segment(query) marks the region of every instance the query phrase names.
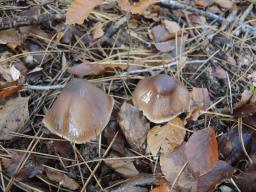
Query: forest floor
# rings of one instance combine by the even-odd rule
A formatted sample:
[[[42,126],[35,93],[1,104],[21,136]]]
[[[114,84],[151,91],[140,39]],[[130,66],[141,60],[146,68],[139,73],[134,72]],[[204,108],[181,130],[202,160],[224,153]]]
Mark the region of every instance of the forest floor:
[[[205,192],[209,191],[230,192],[255,192],[256,158],[255,128],[256,118],[256,75],[255,71],[256,14],[255,1],[211,0],[186,0],[182,1],[160,0],[67,0],[63,1],[33,0],[1,0],[0,5],[0,184],[1,191],[71,191],[162,192]],[[43,121],[45,115],[51,108],[63,89],[74,78],[83,79],[102,90],[116,100],[107,125],[97,137],[86,138],[86,142],[79,144],[55,135]],[[151,76],[159,77],[160,74],[166,74],[177,82],[175,86],[183,88],[188,97],[178,93],[172,96],[173,110],[177,112],[168,122],[154,123],[136,105],[133,94],[138,82]],[[71,114],[73,109],[69,109],[70,116],[81,116],[79,112]],[[77,103],[67,98],[65,102]],[[89,112],[93,113],[94,109],[85,109]],[[178,110],[182,104],[187,107]]]

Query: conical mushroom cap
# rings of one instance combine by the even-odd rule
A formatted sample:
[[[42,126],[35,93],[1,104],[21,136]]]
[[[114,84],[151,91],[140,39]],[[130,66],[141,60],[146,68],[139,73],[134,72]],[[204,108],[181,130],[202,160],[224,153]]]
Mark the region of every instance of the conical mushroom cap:
[[[179,114],[177,113],[183,112],[187,109],[189,102],[189,93],[187,89],[181,84],[177,83],[175,79],[169,76],[164,74],[159,75],[145,78],[138,83],[133,93],[133,103],[138,109],[142,110],[144,115],[151,121],[155,123],[161,123],[166,122],[172,119],[174,115]]]
[[[96,137],[105,127],[109,121],[112,111],[114,104],[114,99],[98,88],[85,80],[78,79],[74,79],[64,88],[59,96],[45,116],[43,122],[48,129],[54,133],[70,141],[77,143],[84,143]]]

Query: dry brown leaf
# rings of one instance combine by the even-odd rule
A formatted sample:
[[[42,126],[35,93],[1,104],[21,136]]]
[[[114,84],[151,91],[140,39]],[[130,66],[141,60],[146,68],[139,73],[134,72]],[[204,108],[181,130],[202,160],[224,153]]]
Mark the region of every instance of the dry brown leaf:
[[[120,174],[125,177],[133,177],[139,175],[139,173],[137,169],[135,167],[132,160],[126,159],[119,159],[117,158],[122,158],[114,153],[112,153],[107,157],[110,158],[116,158],[112,160],[104,160],[105,163],[113,169]]]
[[[214,191],[215,187],[219,184],[224,180],[232,177],[232,176],[234,172],[234,168],[232,168],[229,164],[224,161],[219,160],[216,164],[216,165],[211,171],[204,175],[198,178],[197,187],[197,192],[209,192]]]
[[[10,46],[15,49],[17,46],[21,45],[21,37],[17,31],[16,29],[10,29],[8,30],[0,31],[0,44],[6,44]]]
[[[16,179],[21,180],[28,179],[33,177],[41,173],[42,173],[43,169],[42,165],[36,160],[33,156],[28,159],[23,167],[17,172],[16,172],[19,165],[24,159],[24,153],[17,152],[11,151],[10,153],[11,159],[2,159],[2,163],[7,172],[8,175],[10,176],[14,176]]]
[[[194,86],[191,92],[191,93],[190,111],[186,118],[188,120],[196,121],[200,115],[201,114],[201,110],[206,110],[210,105],[210,98],[209,93],[207,88],[195,88]]]
[[[210,101],[211,103],[209,93],[207,88],[199,88],[193,87],[192,92],[192,96],[193,104],[199,106],[197,105],[201,106],[202,109],[205,110],[210,106]]]
[[[256,94],[249,90],[245,90],[242,94],[242,96],[241,100],[237,103],[235,104],[234,115],[236,117],[249,117],[254,118],[253,116],[256,111]],[[249,120],[248,118],[247,120]]]
[[[168,40],[170,41],[158,42],[160,43],[155,43],[155,46],[157,50],[163,53],[165,53],[175,50],[176,47],[175,40]]]
[[[223,80],[228,78],[228,74],[222,67],[218,66],[211,66],[213,67],[209,68],[209,71],[211,75],[219,79],[223,79]]]
[[[195,14],[191,13],[193,14],[189,14],[188,16],[194,26],[201,25],[205,25],[207,23],[206,20],[205,16]]]
[[[85,62],[87,63],[82,63],[68,68],[68,72],[71,74],[76,75],[81,78],[85,76],[92,76],[102,74],[106,72],[107,71],[114,71],[114,67],[117,70],[123,69],[127,67],[128,66],[122,65],[118,65],[100,64],[94,64],[87,62],[89,63]]]
[[[214,0],[215,3],[224,8],[230,9],[234,8],[235,4],[230,0]]]
[[[97,6],[103,3],[103,0],[73,0],[71,4],[68,8],[66,15],[66,24],[83,24],[84,20],[86,19],[96,6]]]
[[[67,175],[63,173],[55,171],[56,170],[46,169],[46,174],[48,178],[52,181],[57,182],[58,184],[71,190],[76,190],[80,187],[78,183],[73,179],[71,178]]]
[[[111,192],[148,192],[148,189],[143,187],[145,186],[149,186],[154,184],[158,182],[159,182],[159,175],[148,174],[142,173],[144,174],[141,174],[132,178],[130,178],[124,181],[124,183],[120,186],[119,186],[115,189],[111,190]]]
[[[164,25],[158,25],[156,26],[151,29],[151,33],[152,39],[156,42],[163,42],[171,39],[172,36],[170,34],[167,29]]]
[[[47,33],[43,31],[39,25],[34,25],[30,26],[20,27],[20,32],[21,30],[22,35],[29,36],[30,36],[34,35],[39,36],[46,39],[50,39],[51,38],[50,34]]]
[[[104,34],[103,28],[103,24],[101,23],[97,23],[92,30],[92,33],[93,39],[97,39],[103,36]]]
[[[120,8],[125,11],[127,12],[131,12],[133,14],[143,14],[149,6],[159,2],[161,0],[141,0],[138,2],[130,3],[130,1],[128,0],[117,0],[117,2]]]
[[[256,158],[255,154],[250,158],[252,158],[253,164],[249,164],[245,169],[243,173],[242,171],[239,175],[234,176],[233,178],[239,189],[243,192],[255,192],[256,190]]]
[[[161,186],[156,187],[149,192],[170,192],[169,184],[166,182],[163,183],[159,185]]]
[[[123,133],[126,138],[127,142],[131,145],[132,148],[139,151],[143,151],[145,142],[147,135],[148,130],[150,129],[150,125],[149,124],[143,116],[141,112],[136,108],[132,105],[126,102],[124,102],[121,107],[119,114],[119,124]]]
[[[106,140],[107,144],[109,144],[113,141],[114,137],[116,138],[115,139],[111,147],[112,149],[120,154],[124,155],[125,143],[125,139],[121,132],[117,127],[118,126],[116,121],[110,121],[110,123],[104,128],[103,133],[104,136]],[[114,136],[116,135],[116,137]]]
[[[151,129],[148,133],[147,137],[147,141],[148,147],[152,155],[155,156],[157,155],[159,151],[164,154],[167,154],[173,151],[175,148],[183,143],[186,132],[184,128],[184,123],[180,118],[176,117],[176,118],[172,120],[163,126],[156,126]]]
[[[224,160],[232,165],[236,165],[241,159],[245,159],[246,157],[243,150],[237,128],[233,128],[228,132],[222,135],[218,138],[219,150],[220,153]],[[255,135],[254,135],[252,130],[243,129],[243,135],[242,133],[243,141],[244,145],[247,152],[250,156],[256,152],[256,147],[255,149],[256,144]]]
[[[177,36],[181,34],[181,29],[179,25],[174,21],[164,20],[163,23],[165,27],[168,31],[171,37],[171,38],[175,38]]]
[[[213,4],[215,2],[212,0],[196,0],[195,3],[196,5],[201,7],[205,8]]]
[[[218,146],[215,132],[213,128],[204,128],[204,129],[194,132],[190,138],[189,139],[185,146],[185,153],[190,165],[194,172],[200,176],[201,176],[207,173],[212,170],[215,166],[218,160]]]
[[[16,132],[20,130],[25,124],[29,119],[28,103],[29,97],[17,97],[17,98],[9,100],[8,100],[0,110],[0,140],[9,140],[13,138],[12,132]]]
[[[185,150],[185,146],[184,144],[179,147],[176,148],[173,152],[168,155],[161,155],[160,158],[160,164],[162,172],[167,180],[172,184],[177,176],[178,176],[184,166],[187,162],[187,159],[184,150]],[[193,175],[191,169],[189,165],[187,165],[182,172],[179,177],[174,187],[177,191],[187,191],[191,190],[194,185],[196,184],[196,180]]]

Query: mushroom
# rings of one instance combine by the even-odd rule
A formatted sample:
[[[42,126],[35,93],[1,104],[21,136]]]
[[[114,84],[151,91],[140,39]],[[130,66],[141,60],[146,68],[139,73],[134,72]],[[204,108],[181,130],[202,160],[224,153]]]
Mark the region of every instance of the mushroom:
[[[101,90],[95,86],[89,83],[85,80],[79,79],[74,79],[65,87],[51,108],[46,114],[43,120],[43,122],[48,129],[59,136],[64,138],[72,142],[79,143],[84,143],[96,137],[105,127],[109,121],[112,111],[114,104],[114,99]]]
[[[147,77],[138,83],[133,94],[133,102],[136,107],[141,110],[146,117],[152,122],[157,123],[163,123],[171,120],[173,117],[181,112],[183,112],[188,108],[189,100],[189,92],[184,86],[179,83],[177,83],[175,79],[165,74],[161,74],[156,76],[151,77]]]

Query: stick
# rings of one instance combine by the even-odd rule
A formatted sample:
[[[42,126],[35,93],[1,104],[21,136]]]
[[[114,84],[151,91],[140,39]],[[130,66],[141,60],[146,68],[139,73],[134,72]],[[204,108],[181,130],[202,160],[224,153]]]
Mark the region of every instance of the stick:
[[[197,14],[206,16],[213,20],[215,20],[218,22],[228,22],[230,21],[225,18],[221,17],[215,14],[205,11],[195,8],[192,7],[181,3],[179,3],[173,0],[160,0],[160,2],[163,6],[167,6],[169,8],[173,8],[185,10],[193,13],[197,13]],[[239,22],[239,24],[238,28],[242,30],[251,34],[256,34],[256,28],[252,26],[245,23],[243,23]]]
[[[53,21],[60,21],[65,20],[65,15],[59,14],[39,14],[41,15],[37,15],[30,17],[22,17],[15,19],[11,18],[11,19],[4,18],[0,19],[0,31],[3,30],[25,26],[35,25],[52,22]]]

